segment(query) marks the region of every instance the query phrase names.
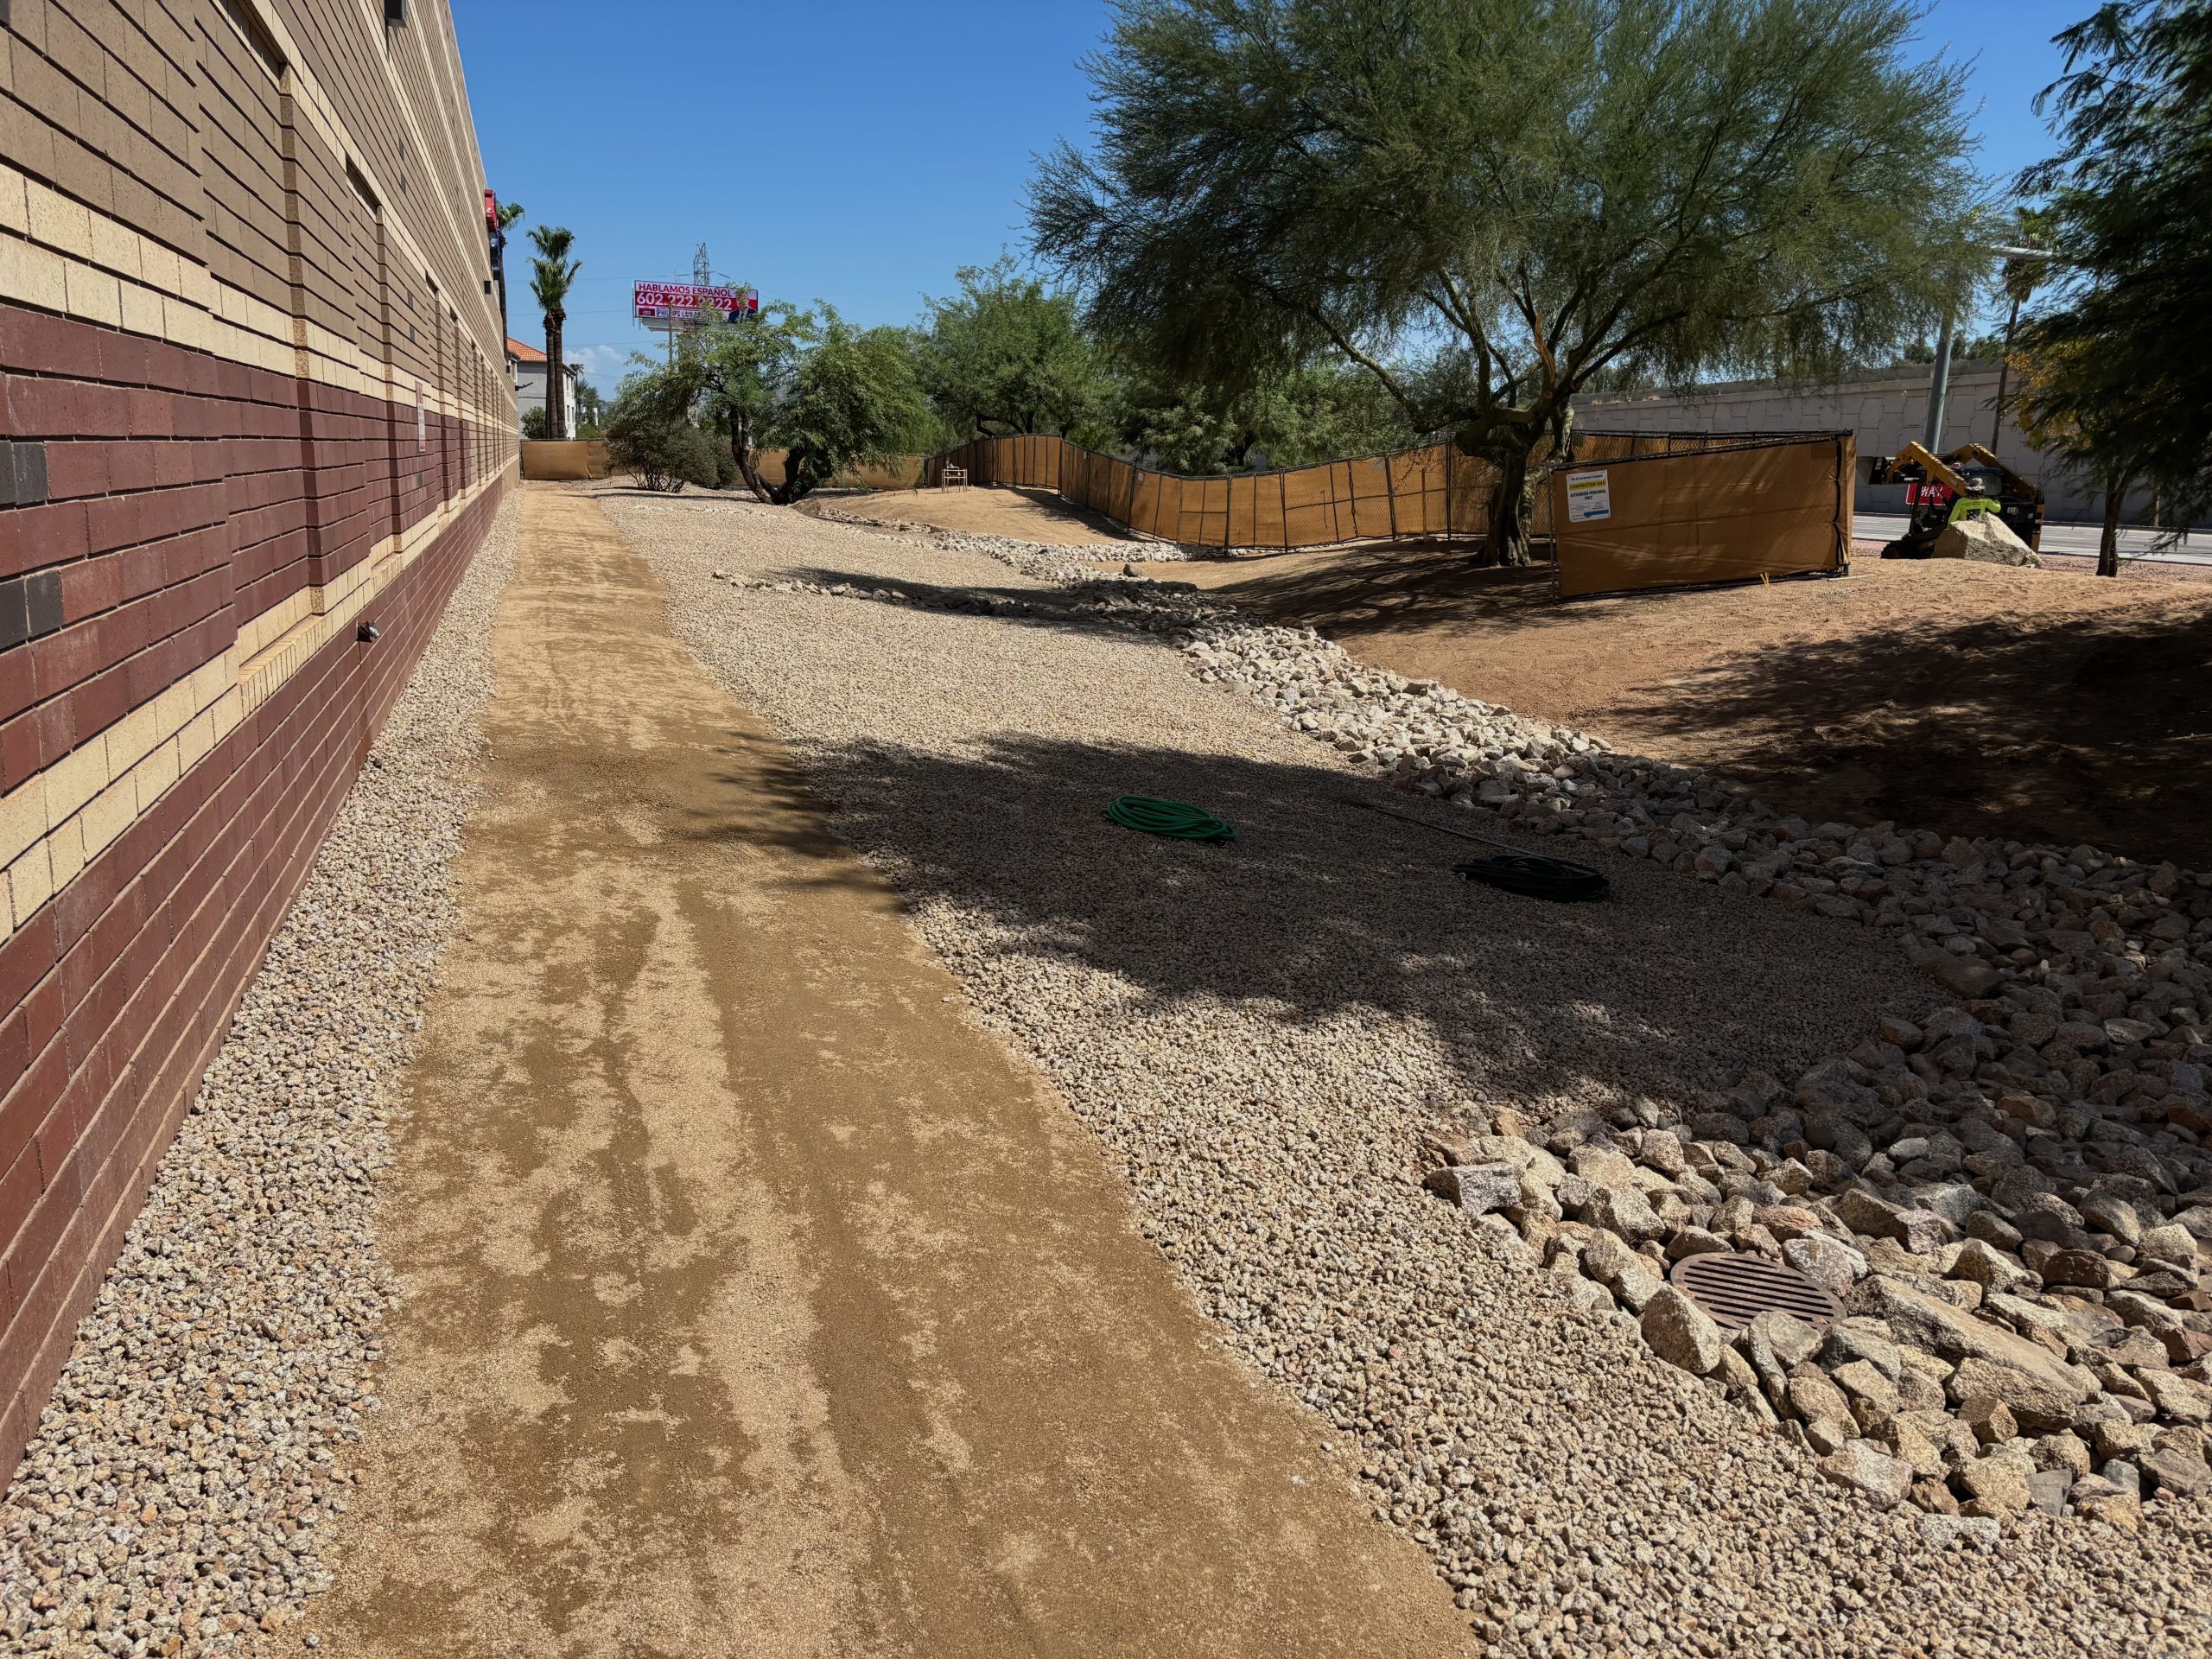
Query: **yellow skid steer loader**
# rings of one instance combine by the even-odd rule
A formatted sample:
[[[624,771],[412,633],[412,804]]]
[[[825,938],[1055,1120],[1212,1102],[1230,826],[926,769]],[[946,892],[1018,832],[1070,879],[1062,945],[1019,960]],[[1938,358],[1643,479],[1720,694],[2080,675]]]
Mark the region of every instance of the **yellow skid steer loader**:
[[[1939,457],[1915,441],[1893,456],[1874,458],[1870,482],[1907,484],[1909,524],[1905,534],[1883,548],[1883,558],[1928,558],[1937,537],[1950,522],[1979,512],[1999,517],[2031,550],[2038,551],[2044,516],[2044,498],[2041,489],[2005,466],[1985,446],[1971,442]]]

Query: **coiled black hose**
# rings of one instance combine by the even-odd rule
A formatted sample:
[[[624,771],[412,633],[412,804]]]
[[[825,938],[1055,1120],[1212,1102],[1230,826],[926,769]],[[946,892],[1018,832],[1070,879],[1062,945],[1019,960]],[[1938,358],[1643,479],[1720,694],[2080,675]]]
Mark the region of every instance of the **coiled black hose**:
[[[1455,872],[1464,877],[1523,895],[1563,901],[1591,900],[1603,898],[1608,891],[1607,879],[1597,871],[1571,861],[1538,855],[1512,853],[1495,854],[1453,866]]]
[[[1507,850],[1455,865],[1453,870],[1463,877],[1520,894],[1559,901],[1584,901],[1602,899],[1610,892],[1607,878],[1592,868],[1567,861],[1513,849],[1510,843],[1438,824],[1367,801],[1345,796],[1342,803],[1393,817],[1438,833]]]

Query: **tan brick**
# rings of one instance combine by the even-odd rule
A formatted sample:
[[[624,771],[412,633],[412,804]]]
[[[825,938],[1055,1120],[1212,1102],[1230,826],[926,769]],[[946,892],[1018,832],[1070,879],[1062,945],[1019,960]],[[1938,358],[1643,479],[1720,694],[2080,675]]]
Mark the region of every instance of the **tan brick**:
[[[15,925],[19,927],[51,897],[54,888],[54,874],[46,846],[42,842],[7,867]]]
[[[27,236],[29,232],[26,181],[22,174],[12,168],[0,164],[0,230]]]
[[[0,300],[57,312],[65,310],[67,303],[66,264],[60,256],[13,236],[0,234]]]
[[[162,719],[162,699],[158,698],[117,721],[104,735],[106,777],[111,779],[123,777],[170,733]]]
[[[73,261],[65,263],[66,308],[71,316],[114,327],[122,326],[122,311],[119,280],[111,275]]]
[[[137,814],[136,791],[130,779],[111,785],[88,804],[79,819],[88,860],[96,857],[122,835]]]
[[[58,827],[48,837],[46,843],[52,863],[54,880],[57,890],[64,887],[81,871],[87,861],[83,842],[80,819],[73,818]]]
[[[136,283],[125,282],[120,284],[121,326],[130,333],[157,337],[164,336],[164,301],[158,293]]]
[[[211,751],[216,740],[214,715],[212,709],[201,713],[188,722],[179,734],[178,742],[179,764],[181,770],[188,772]]]
[[[137,278],[141,273],[140,244],[142,239],[133,230],[103,215],[91,218],[91,258],[95,264],[124,276]]]
[[[48,823],[58,825],[80,811],[110,781],[102,744],[94,744],[72,753],[41,774],[37,782],[44,788]]]
[[[160,744],[130,775],[137,794],[137,810],[141,815],[149,810],[162,793],[178,779],[181,768],[177,742],[173,739]]]
[[[34,778],[0,798],[0,864],[13,860],[42,837],[50,827],[46,791],[42,780]]]

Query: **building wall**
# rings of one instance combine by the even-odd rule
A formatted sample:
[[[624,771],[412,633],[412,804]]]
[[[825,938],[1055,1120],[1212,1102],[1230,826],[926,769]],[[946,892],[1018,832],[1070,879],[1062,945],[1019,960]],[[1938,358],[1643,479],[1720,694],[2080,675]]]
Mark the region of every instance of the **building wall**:
[[[548,377],[546,365],[510,361],[518,419],[531,410],[545,409]],[[576,423],[575,394],[580,376],[572,369],[569,373],[563,412],[565,424],[572,433]]]
[[[388,29],[375,0],[0,0],[0,1478],[12,1470],[72,1338],[277,921],[513,474],[515,423],[482,220],[483,173],[444,0],[415,0],[409,24]]]
[[[1688,397],[1654,393],[1587,396],[1575,399],[1577,424],[1603,429],[1724,431],[1853,430],[1857,435],[1860,482],[1854,505],[1859,513],[1903,513],[1903,486],[1874,486],[1866,482],[1873,458],[1895,454],[1905,442],[1924,438],[1931,365],[1868,372],[1829,388],[1796,388],[1770,381],[1717,384]],[[2008,414],[1994,447],[2001,461],[2045,490],[2047,516],[2053,520],[2094,520],[2101,518],[2102,495],[2092,486],[2050,461],[2028,442]],[[1954,361],[1949,378],[1942,448],[1946,451],[1968,442],[1992,443],[2000,365],[1993,361]]]

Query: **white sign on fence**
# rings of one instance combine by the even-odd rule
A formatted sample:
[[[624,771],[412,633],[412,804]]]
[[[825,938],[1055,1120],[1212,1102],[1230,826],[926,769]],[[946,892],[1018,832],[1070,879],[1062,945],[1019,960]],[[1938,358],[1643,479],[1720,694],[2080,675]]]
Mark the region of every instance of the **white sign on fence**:
[[[1566,481],[1568,522],[1583,523],[1610,518],[1611,510],[1608,474],[1603,470],[1567,474]]]

